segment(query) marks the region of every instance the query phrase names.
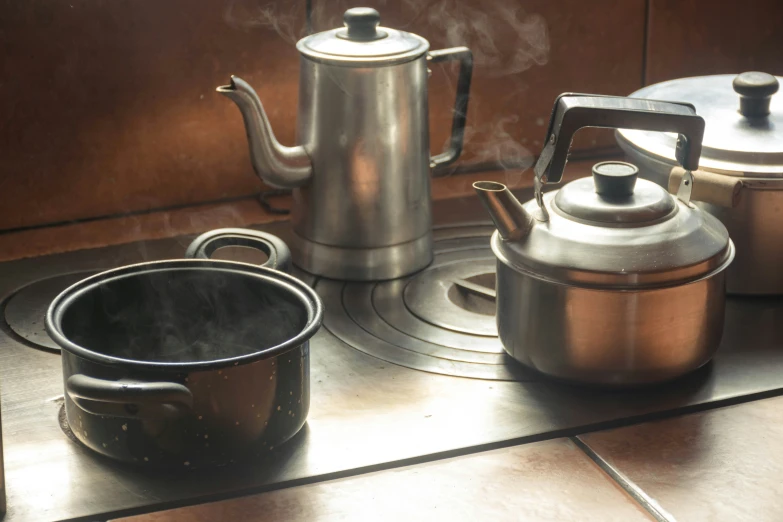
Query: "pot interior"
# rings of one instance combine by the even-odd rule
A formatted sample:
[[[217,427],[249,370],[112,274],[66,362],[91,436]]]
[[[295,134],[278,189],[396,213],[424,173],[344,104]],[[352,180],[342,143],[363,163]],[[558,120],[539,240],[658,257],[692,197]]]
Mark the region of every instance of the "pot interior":
[[[200,362],[224,359],[250,354],[280,345],[299,334],[308,323],[308,310],[301,296],[284,283],[239,272],[197,268],[184,268],[141,272],[101,282],[90,287],[71,301],[62,317],[61,330],[70,341],[94,352],[125,359],[155,362]]]

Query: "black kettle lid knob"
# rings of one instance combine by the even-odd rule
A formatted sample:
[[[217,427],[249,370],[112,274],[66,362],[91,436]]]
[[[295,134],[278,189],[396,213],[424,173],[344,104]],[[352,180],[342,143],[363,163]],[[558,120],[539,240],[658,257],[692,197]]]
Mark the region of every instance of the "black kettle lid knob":
[[[751,71],[740,74],[733,80],[733,90],[740,95],[740,113],[744,116],[750,118],[767,116],[770,112],[770,104],[772,95],[778,92],[779,88],[779,82],[776,77],[768,73]]]
[[[634,165],[629,163],[618,161],[605,161],[594,165],[592,169],[592,175],[596,193],[604,197],[613,198],[625,198],[633,195],[638,175],[638,168]]]
[[[379,39],[387,36],[384,32],[376,30],[380,23],[380,15],[378,11],[372,8],[364,7],[350,8],[344,13],[343,20],[346,27],[346,31],[342,31],[337,35],[346,39],[358,41],[370,41]]]

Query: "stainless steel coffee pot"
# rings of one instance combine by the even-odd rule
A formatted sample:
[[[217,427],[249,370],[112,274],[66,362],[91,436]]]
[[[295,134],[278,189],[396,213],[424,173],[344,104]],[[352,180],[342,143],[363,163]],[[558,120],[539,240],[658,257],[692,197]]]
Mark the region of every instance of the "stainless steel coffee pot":
[[[472,69],[472,54],[465,46],[430,52],[428,40],[414,34],[379,26],[380,14],[372,8],[354,8],[344,12],[345,27],[308,36],[296,43],[301,57],[297,136],[298,146],[284,147],[275,138],[256,92],[242,79],[233,76],[230,84],[216,89],[237,104],[245,121],[253,166],[257,174],[271,186],[294,189],[292,215],[294,237],[291,243],[295,263],[310,273],[344,280],[376,280],[400,277],[424,268],[432,260],[430,168],[454,162],[461,154]],[[431,158],[429,150],[427,63],[456,59],[461,61],[450,143],[446,151]]]

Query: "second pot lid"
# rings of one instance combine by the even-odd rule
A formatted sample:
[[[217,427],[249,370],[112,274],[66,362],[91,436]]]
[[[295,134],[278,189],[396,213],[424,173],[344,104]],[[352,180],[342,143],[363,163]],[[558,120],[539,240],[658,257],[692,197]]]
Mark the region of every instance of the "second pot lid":
[[[678,79],[647,86],[633,93],[632,97],[658,100],[688,102],[694,105],[698,114],[705,119],[706,125],[700,167],[733,175],[750,175],[756,177],[783,177],[783,94],[776,94],[782,79],[765,73],[749,72],[738,75],[717,75]],[[617,131],[618,138],[644,154],[673,164],[676,139],[676,134],[623,129]]]
[[[697,208],[684,204],[655,183],[637,177],[638,170],[632,164],[614,161],[595,164],[592,176],[571,181],[560,190],[544,194],[544,202],[549,214],[548,221],[535,218],[527,235],[518,240],[503,240],[497,233],[493,236],[492,247],[497,257],[508,266],[537,278],[557,283],[601,289],[633,289],[665,287],[694,281],[724,268],[732,261],[734,251],[725,227],[717,218]],[[535,199],[522,205],[529,216],[540,216],[538,205]]]
[[[304,38],[297,43],[297,49],[304,55],[316,61],[349,66],[379,66],[407,62],[425,53],[430,48],[427,40],[415,34],[379,26],[380,22],[380,14],[373,8],[353,8],[346,11],[343,18],[345,27],[322,32]]]

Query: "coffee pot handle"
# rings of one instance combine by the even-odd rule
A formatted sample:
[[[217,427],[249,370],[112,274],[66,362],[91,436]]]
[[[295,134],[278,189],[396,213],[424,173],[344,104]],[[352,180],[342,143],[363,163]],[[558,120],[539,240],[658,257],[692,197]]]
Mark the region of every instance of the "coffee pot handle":
[[[460,65],[453,116],[451,135],[448,147],[445,151],[430,158],[430,167],[434,168],[450,164],[457,160],[462,151],[472,74],[473,64],[472,52],[466,47],[456,47],[447,49],[432,51],[428,53],[428,60],[433,63],[455,60],[459,60]]]

